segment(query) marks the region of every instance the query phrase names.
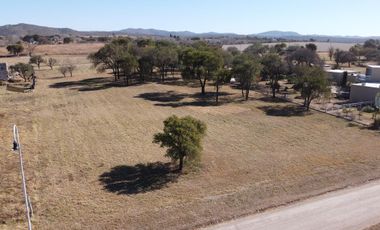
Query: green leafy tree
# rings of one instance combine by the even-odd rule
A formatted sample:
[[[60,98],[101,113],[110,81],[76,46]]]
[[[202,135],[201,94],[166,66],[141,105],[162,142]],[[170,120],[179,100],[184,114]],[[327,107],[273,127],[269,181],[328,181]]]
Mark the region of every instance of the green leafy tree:
[[[69,44],[69,43],[73,42],[73,39],[69,37],[65,37],[63,40],[64,45],[65,44]]]
[[[269,51],[269,47],[268,46],[264,46],[260,43],[257,42],[248,47],[243,51],[243,53],[252,57],[262,56],[263,55]]]
[[[215,74],[213,78],[214,80],[216,92],[215,101],[217,105],[219,102],[219,92],[222,85],[230,81],[231,77],[231,71],[228,69],[221,69],[219,70],[218,70],[216,74]]]
[[[208,80],[211,79],[221,66],[223,62],[222,58],[219,53],[212,49],[208,47],[207,48],[203,47],[199,47],[197,48],[189,48],[184,50],[181,56],[181,59],[184,66],[185,67],[182,73],[182,76],[185,77],[188,75],[195,78],[199,80],[201,88],[201,93],[205,95],[205,87]]]
[[[176,48],[172,45],[157,45],[154,51],[154,57],[155,65],[159,68],[160,72],[161,80],[164,81],[165,77],[166,77],[168,72],[171,65],[175,65],[178,61],[178,54]]]
[[[13,45],[9,45],[6,47],[7,51],[11,54],[16,55],[18,56],[22,51],[23,53],[24,48],[22,44],[20,43]]]
[[[41,63],[42,63],[46,62],[45,61],[41,55],[34,55],[36,56],[32,56],[29,61],[30,64],[36,64],[38,68],[39,70],[40,68]]]
[[[153,143],[157,143],[161,145],[161,147],[167,147],[166,156],[171,158],[172,160],[179,161],[179,171],[182,172],[185,159],[186,160],[192,161],[194,160],[199,160],[202,149],[201,141],[205,135],[206,129],[206,125],[205,123],[190,116],[180,118],[174,115],[164,120],[164,129],[162,133],[158,133],[154,135]]]
[[[313,43],[309,43],[305,45],[306,48],[314,52],[318,51],[317,50],[317,46]]]
[[[356,56],[356,61],[357,59],[359,66],[361,63],[361,56],[365,54],[364,52],[364,48],[361,44],[357,44],[355,45],[349,49],[350,52]]]
[[[345,51],[337,49],[334,55],[335,62],[336,62],[338,68],[340,65],[341,64],[348,63],[348,66],[351,67],[351,63],[357,60],[355,54],[349,51]]]
[[[138,66],[138,64],[137,60],[133,55],[129,53],[125,53],[123,58],[121,59],[120,63],[120,67],[123,73],[126,85],[129,85],[130,81],[129,83],[131,77],[135,71],[135,70]]]
[[[280,86],[278,82],[279,81],[281,76],[286,73],[286,67],[281,58],[278,54],[267,54],[262,58],[261,63],[263,66],[263,68],[261,72],[263,77],[269,79],[271,90],[272,88],[272,97],[275,98],[276,96],[276,90],[278,90]]]
[[[306,48],[298,48],[297,50],[292,53],[288,56],[288,61],[292,63],[293,63],[294,61],[297,66],[301,65],[309,65],[307,66],[314,65],[320,65],[321,63],[321,61],[317,53],[316,52]]]
[[[296,70],[297,78],[296,83],[294,87],[301,92],[301,96],[304,100],[304,105],[309,112],[311,102],[315,99],[319,97],[330,90],[328,82],[325,71],[319,67],[310,67],[306,66],[304,67],[300,67]]]
[[[287,47],[286,43],[279,43],[278,45],[277,43],[274,47],[274,51],[278,54],[281,55],[285,54],[286,47]]]
[[[238,79],[240,83],[242,95],[245,99],[247,101],[249,97],[249,93],[253,83],[257,80],[259,74],[262,69],[262,65],[260,63],[258,59],[254,59],[246,54],[244,54],[237,56],[234,60],[232,66],[232,72]]]
[[[130,52],[131,43],[130,45],[130,39],[122,38],[114,40],[109,44],[107,44],[96,52],[89,55],[88,58],[93,64],[97,69],[98,72],[103,72],[107,70],[112,70],[113,76],[114,74],[115,81],[120,79],[120,71],[122,60],[126,52]]]
[[[31,80],[31,77],[34,73],[34,69],[32,65],[30,64],[28,64],[22,63],[21,62],[10,66],[10,69],[13,74],[17,74],[22,78],[23,78],[25,82]]]
[[[227,50],[232,56],[236,56],[242,53],[240,51],[237,47],[232,46],[230,47],[228,47]]]
[[[138,69],[141,81],[145,81],[145,78],[153,73],[154,63],[153,50],[150,48],[145,48],[142,55],[139,57],[138,62]]]

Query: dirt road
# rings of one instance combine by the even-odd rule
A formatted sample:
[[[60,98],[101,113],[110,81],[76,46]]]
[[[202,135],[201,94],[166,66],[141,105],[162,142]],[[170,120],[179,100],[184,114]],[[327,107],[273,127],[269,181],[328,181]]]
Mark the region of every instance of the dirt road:
[[[358,187],[345,189],[340,191],[330,193],[311,199],[299,203],[269,211],[261,214],[250,216],[210,227],[209,229],[233,230],[255,229],[275,230],[279,229],[284,230],[301,230],[305,229],[312,230],[332,229],[337,230],[358,230],[366,228],[380,222],[380,181],[376,181]]]

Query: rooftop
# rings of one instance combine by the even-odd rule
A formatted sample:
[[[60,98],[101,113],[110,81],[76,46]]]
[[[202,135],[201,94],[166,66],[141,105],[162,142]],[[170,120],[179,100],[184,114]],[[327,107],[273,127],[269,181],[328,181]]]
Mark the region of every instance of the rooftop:
[[[380,65],[368,65],[368,67],[373,68],[380,68]]]
[[[333,70],[326,70],[326,72],[331,73],[345,73],[343,72],[352,73],[359,73],[359,71],[349,70],[335,69],[331,69]]]
[[[359,86],[371,88],[380,88],[380,83],[358,83],[356,84],[352,84],[355,86]]]

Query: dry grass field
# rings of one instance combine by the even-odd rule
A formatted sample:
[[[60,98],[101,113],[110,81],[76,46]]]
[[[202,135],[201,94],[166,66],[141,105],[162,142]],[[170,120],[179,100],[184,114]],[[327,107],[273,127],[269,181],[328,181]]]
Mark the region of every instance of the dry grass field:
[[[34,53],[40,55],[75,55],[82,54],[86,55],[92,52],[96,51],[103,46],[104,46],[104,43],[83,43],[85,44],[77,43],[69,43],[71,44],[49,45],[39,45],[35,48]],[[8,52],[5,47],[0,47],[0,56],[2,55],[6,55],[9,53]],[[28,52],[25,49],[24,52]]]
[[[171,80],[164,84],[150,83],[126,87],[112,83],[112,77],[95,73],[82,54],[68,57],[75,58],[80,67],[74,78],[63,78],[55,71],[51,71],[44,67],[38,72],[37,89],[32,93],[21,94],[7,91],[0,85],[0,229],[20,229],[25,227],[23,203],[19,177],[17,156],[10,151],[12,142],[11,129],[13,122],[19,126],[24,155],[28,187],[34,209],[33,223],[36,229],[191,229],[244,215],[318,194],[371,180],[380,176],[379,133],[356,127],[352,127],[345,121],[321,113],[299,114],[292,104],[271,101],[256,93],[252,94],[252,99],[248,102],[238,101],[240,91],[224,86],[221,91],[227,93],[223,100],[235,99],[220,106],[213,106],[199,97],[199,88],[184,86],[180,82]],[[190,115],[207,122],[208,130],[205,140],[201,169],[179,176],[172,172],[168,164],[169,160],[163,157],[165,150],[152,143],[153,134],[162,130],[164,119],[173,114],[181,116]],[[61,61],[69,56],[57,56]],[[213,92],[213,85],[206,89]]]

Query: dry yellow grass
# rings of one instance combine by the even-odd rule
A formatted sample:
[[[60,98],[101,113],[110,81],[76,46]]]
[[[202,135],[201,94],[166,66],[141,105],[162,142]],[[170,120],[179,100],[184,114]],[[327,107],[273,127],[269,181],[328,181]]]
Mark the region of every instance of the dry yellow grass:
[[[253,100],[246,103],[236,102],[215,107],[194,103],[197,98],[186,98],[199,92],[199,88],[153,83],[128,87],[118,87],[108,84],[112,79],[101,79],[107,75],[98,75],[84,63],[80,74],[72,78],[60,79],[55,71],[51,72],[45,68],[37,73],[39,77],[36,92],[19,95],[0,88],[0,174],[0,229],[13,229],[25,226],[16,155],[10,153],[11,141],[11,124],[18,124],[24,150],[29,192],[34,206],[35,214],[33,221],[36,229],[189,229],[247,214],[263,209],[350,185],[361,183],[380,176],[379,133],[349,126],[346,122],[327,115],[316,113],[304,116],[294,113],[284,113],[280,110],[291,105],[283,103],[273,103],[258,99],[260,94],[252,94]],[[180,176],[174,182],[162,183],[162,188],[139,193],[130,191],[127,166],[133,167],[139,163],[168,162],[164,156],[164,150],[152,143],[152,135],[162,129],[162,120],[173,114],[181,116],[190,115],[207,122],[208,130],[204,145],[202,167],[199,171]],[[240,92],[225,86],[222,91],[231,93],[230,97],[239,97]],[[115,184],[101,182],[102,176],[109,175]],[[123,174],[112,174],[114,168],[119,166]]]
[[[104,46],[104,43],[70,43],[72,44],[50,45],[38,45],[34,51],[34,54],[43,55],[86,55],[92,52],[96,51],[103,46]],[[5,47],[0,47],[0,55],[6,55],[9,53],[8,52]],[[28,52],[25,49],[24,52]]]

